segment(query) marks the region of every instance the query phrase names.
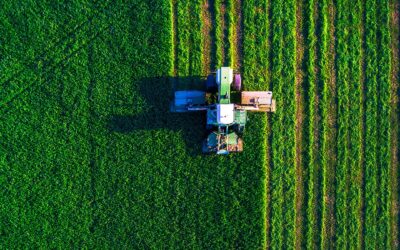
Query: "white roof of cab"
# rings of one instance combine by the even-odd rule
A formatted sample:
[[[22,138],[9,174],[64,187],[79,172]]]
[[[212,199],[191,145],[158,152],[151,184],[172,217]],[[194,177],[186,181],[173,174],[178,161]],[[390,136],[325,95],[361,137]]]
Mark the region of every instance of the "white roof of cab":
[[[219,124],[230,124],[234,122],[234,104],[217,104],[217,120]]]

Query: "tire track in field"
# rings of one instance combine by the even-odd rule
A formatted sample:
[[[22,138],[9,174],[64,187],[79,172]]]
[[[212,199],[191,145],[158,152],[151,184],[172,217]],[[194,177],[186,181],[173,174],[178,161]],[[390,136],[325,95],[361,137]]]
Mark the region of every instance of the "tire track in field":
[[[33,87],[38,85],[37,74],[38,69],[45,67],[46,71],[40,71],[42,75],[47,75],[59,67],[68,63],[69,59],[81,51],[86,45],[94,40],[102,34],[108,27],[108,26],[103,27],[88,38],[86,34],[91,30],[91,21],[100,17],[99,11],[81,25],[79,29],[75,29],[68,38],[62,41],[61,45],[50,50],[40,58],[36,58],[27,63],[25,69],[18,72],[12,77],[1,84],[0,95],[2,99],[0,101],[0,109],[6,106],[21,94]],[[106,9],[110,4],[109,2],[102,10],[102,14],[106,14],[108,13]],[[87,39],[79,39],[84,36]],[[50,81],[45,81],[44,83],[40,83],[41,85]],[[20,84],[22,82],[27,84],[26,85]],[[18,79],[18,77],[22,77],[22,79]],[[7,83],[8,85],[4,87]]]
[[[91,15],[84,21],[75,25],[71,25],[72,22],[72,21],[68,22],[59,28],[63,30],[66,29],[67,31],[65,35],[60,38],[54,38],[47,44],[51,44],[43,49],[37,56],[30,60],[26,60],[26,61],[22,63],[26,68],[35,68],[39,62],[45,58],[52,53],[66,42],[68,41],[71,36],[76,36],[76,34],[90,24],[92,20],[102,14],[106,14],[106,7],[110,6],[111,2],[106,3],[104,6],[97,6],[96,9],[100,8],[100,11],[96,11]],[[27,70],[21,69],[8,78],[6,79],[0,79],[0,87],[4,84],[9,84],[13,79],[18,77]],[[96,4],[101,1],[97,0],[92,4]],[[70,25],[74,27],[66,28]],[[70,19],[73,20],[75,19]]]
[[[400,235],[399,231],[400,225],[400,219],[399,215],[400,205],[400,201],[399,173],[400,169],[399,164],[400,150],[399,145],[400,131],[399,127],[400,121],[400,101],[399,103],[400,95],[400,71],[399,69],[400,65],[399,61],[400,55],[400,22],[399,17],[400,1],[391,1],[390,5],[391,13],[391,50],[392,54],[391,90],[392,94],[391,107],[392,110],[391,115],[391,172],[391,195],[392,193],[391,202],[391,245],[393,249],[398,249],[400,246]]]

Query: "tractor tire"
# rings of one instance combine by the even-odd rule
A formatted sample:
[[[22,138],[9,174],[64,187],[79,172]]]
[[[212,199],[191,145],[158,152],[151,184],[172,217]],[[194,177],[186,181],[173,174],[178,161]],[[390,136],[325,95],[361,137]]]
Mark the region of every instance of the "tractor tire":
[[[217,90],[217,86],[216,81],[214,76],[210,74],[211,75],[208,75],[206,82],[206,88],[207,92],[213,92]]]
[[[239,91],[241,91],[241,75],[239,74],[235,74],[234,77],[233,86],[234,90]]]

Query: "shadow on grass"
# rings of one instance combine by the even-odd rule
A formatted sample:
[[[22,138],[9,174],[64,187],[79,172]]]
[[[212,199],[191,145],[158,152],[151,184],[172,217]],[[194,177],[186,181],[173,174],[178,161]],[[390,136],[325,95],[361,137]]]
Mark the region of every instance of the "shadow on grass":
[[[145,78],[136,82],[135,86],[135,91],[139,90],[140,96],[144,99],[145,103],[144,112],[132,115],[124,115],[114,114],[109,117],[108,122],[108,128],[110,132],[121,133],[125,134],[143,131],[169,130],[181,133],[187,147],[188,153],[193,156],[201,154],[201,146],[203,141],[207,134],[205,127],[206,121],[206,115],[205,111],[178,113],[170,112],[170,105],[173,100],[173,94],[175,90],[204,90],[204,79],[201,77],[185,77],[175,78],[162,77],[158,78]],[[174,145],[166,144],[169,147],[174,147]],[[136,108],[132,107],[133,111]]]

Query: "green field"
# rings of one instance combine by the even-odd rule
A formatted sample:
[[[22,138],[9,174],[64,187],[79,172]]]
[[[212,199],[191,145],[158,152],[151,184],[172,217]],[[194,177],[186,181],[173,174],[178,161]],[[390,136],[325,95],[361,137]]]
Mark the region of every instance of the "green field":
[[[137,0],[119,1],[79,0],[64,1],[13,0],[0,2],[0,249],[38,248],[191,249],[297,249],[306,248],[329,249],[398,249],[400,240],[399,197],[399,140],[400,136],[399,71],[399,0],[273,0]],[[226,156],[201,154],[201,144],[206,135],[204,113],[169,113],[173,84],[197,80],[223,65],[232,66],[241,71],[245,90],[273,90],[278,112],[271,114],[251,113],[244,134],[244,152]]]

